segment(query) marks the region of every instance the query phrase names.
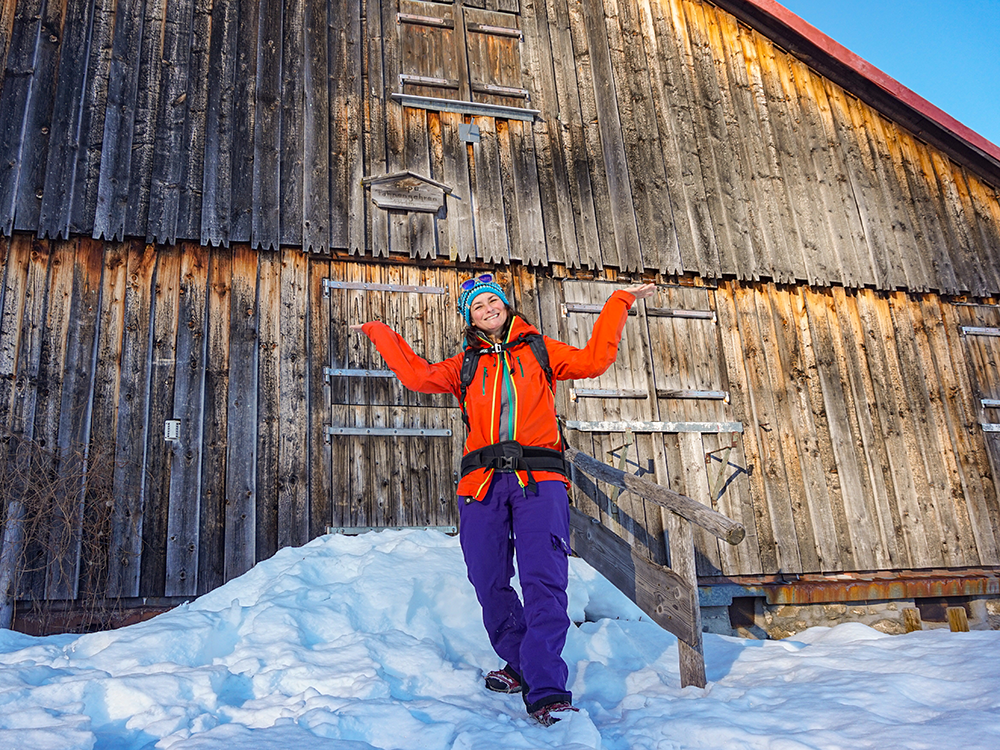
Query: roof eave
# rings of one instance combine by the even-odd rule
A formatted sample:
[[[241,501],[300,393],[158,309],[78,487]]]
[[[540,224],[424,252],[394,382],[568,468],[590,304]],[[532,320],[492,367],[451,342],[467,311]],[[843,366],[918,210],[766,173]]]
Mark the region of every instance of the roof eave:
[[[1000,148],[803,20],[774,0],[710,0],[717,6],[727,11],[875,109],[926,142],[942,150],[959,163],[1000,187]]]

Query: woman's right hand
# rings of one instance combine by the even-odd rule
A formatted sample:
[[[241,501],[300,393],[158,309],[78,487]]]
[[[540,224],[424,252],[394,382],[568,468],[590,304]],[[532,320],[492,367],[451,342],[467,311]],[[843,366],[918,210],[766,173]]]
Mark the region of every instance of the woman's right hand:
[[[351,330],[357,333],[364,333],[363,328],[363,324],[353,324],[348,326]]]

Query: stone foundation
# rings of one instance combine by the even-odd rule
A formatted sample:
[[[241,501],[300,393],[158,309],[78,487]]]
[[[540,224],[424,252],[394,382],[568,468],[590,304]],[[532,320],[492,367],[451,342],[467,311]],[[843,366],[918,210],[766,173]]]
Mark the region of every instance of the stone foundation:
[[[984,597],[952,597],[947,600],[911,599],[859,602],[805,604],[801,605],[777,604],[769,605],[763,596],[735,597],[727,604],[711,596],[701,607],[703,631],[713,633],[755,639],[782,639],[816,626],[832,627],[845,622],[859,622],[887,634],[902,634],[906,632],[903,616],[903,609],[918,609],[923,629],[949,628],[945,612],[947,607],[963,606],[966,610],[970,630],[1000,630],[1000,599]]]

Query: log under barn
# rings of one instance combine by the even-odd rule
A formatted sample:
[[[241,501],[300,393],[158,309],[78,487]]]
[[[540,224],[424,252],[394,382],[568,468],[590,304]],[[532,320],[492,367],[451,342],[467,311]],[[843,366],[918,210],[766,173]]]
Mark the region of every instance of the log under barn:
[[[1000,150],[768,0],[328,0],[8,1],[0,9],[0,423],[4,435],[0,583],[19,629],[104,627],[209,591],[278,551],[332,530],[458,524],[454,490],[464,431],[454,399],[406,392],[349,323],[383,319],[431,360],[455,354],[461,334],[454,304],[459,280],[483,268],[497,269],[520,310],[547,335],[582,345],[599,306],[617,284],[654,279],[661,287],[628,321],[618,363],[600,379],[560,384],[556,397],[573,447],[696,499],[745,525],[748,537],[736,547],[696,532],[697,570],[706,623],[725,632],[782,635],[825,617],[867,620],[889,631],[903,628],[900,608],[917,606],[928,622],[946,605],[966,607],[981,627],[1000,616]],[[662,509],[579,474],[573,503],[657,563],[667,563]]]

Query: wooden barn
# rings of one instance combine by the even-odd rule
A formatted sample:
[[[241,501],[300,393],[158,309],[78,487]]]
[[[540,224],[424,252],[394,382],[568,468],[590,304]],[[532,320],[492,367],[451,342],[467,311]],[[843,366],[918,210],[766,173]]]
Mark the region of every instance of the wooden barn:
[[[895,633],[907,607],[933,622],[944,607],[964,607],[978,628],[1000,623],[1000,150],[769,0],[6,0],[0,4],[0,492],[4,522],[0,567],[0,614],[21,631],[103,627],[207,593],[277,551],[334,530],[457,524],[454,487],[464,432],[455,400],[406,392],[350,323],[383,319],[431,360],[457,352],[456,289],[470,273],[496,269],[524,315],[549,335],[580,345],[607,295],[621,284],[654,279],[660,290],[630,317],[617,365],[598,380],[561,384],[557,395],[569,442],[583,452],[707,504],[746,527],[746,539],[735,547],[696,531],[698,583],[706,628],[778,637],[811,624],[854,618]],[[633,494],[578,475],[573,503],[655,563],[667,563],[663,510]]]

